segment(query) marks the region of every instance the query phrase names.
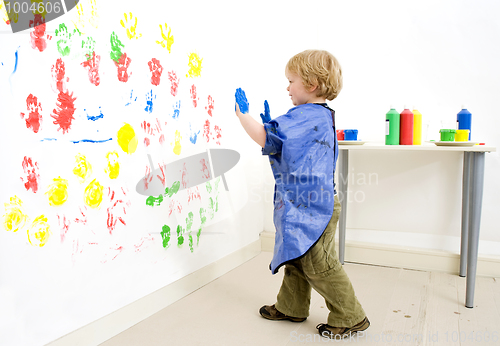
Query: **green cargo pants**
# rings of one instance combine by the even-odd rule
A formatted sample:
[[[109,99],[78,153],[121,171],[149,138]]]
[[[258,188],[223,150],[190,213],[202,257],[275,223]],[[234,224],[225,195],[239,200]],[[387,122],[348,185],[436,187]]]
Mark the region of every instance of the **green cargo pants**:
[[[339,327],[350,327],[362,321],[366,315],[356,296],[350,281],[337,257],[335,246],[335,233],[341,207],[338,196],[335,196],[334,211],[331,219],[319,241],[302,257],[286,264],[282,285],[277,297],[276,309],[282,313],[295,317],[308,317],[311,297],[311,288],[313,288],[323,297],[330,312],[327,322],[330,326]]]

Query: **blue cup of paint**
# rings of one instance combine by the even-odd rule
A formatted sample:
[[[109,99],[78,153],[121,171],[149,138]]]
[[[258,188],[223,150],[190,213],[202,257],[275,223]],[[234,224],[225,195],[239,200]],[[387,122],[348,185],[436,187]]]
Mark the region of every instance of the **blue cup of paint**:
[[[358,130],[354,129],[345,129],[344,132],[344,140],[358,141],[357,140]]]

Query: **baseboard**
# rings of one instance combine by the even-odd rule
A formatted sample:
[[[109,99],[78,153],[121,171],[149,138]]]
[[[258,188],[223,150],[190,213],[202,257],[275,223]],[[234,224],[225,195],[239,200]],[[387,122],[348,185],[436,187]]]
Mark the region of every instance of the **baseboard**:
[[[368,264],[401,268],[429,271],[436,271],[459,275],[460,255],[458,254],[441,251],[393,246],[347,241],[345,249],[345,262]],[[479,256],[477,266],[477,271],[476,275],[490,277],[500,277],[500,258],[494,257]],[[260,234],[262,245],[262,251],[267,251],[272,252],[274,247],[274,232],[265,231]]]
[[[228,272],[249,260],[257,255],[261,252],[261,242],[260,239],[243,248],[180,279],[124,307],[48,344],[48,346],[87,345],[97,345],[113,337],[184,297]]]

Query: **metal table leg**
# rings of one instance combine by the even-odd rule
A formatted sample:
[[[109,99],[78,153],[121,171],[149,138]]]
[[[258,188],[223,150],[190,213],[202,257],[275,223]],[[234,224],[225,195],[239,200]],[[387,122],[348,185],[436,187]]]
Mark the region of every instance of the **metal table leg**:
[[[469,201],[469,225],[468,244],[467,267],[466,290],[466,307],[473,308],[475,283],[477,264],[479,239],[482,202],[483,197],[484,175],[485,152],[473,152],[471,162],[471,175]]]
[[[471,165],[470,163],[472,156],[470,152],[464,151],[463,174],[462,202],[461,244],[460,257],[460,267],[459,276],[465,277],[466,273],[467,263],[467,246],[468,242],[469,220],[469,203],[470,187]]]
[[[339,191],[338,191],[341,204],[341,210],[339,222],[339,260],[341,264],[344,264],[345,243],[346,227],[347,203],[348,196],[347,192],[348,184],[348,157],[349,151],[346,149],[344,149],[339,151],[338,163],[340,163],[339,177]]]

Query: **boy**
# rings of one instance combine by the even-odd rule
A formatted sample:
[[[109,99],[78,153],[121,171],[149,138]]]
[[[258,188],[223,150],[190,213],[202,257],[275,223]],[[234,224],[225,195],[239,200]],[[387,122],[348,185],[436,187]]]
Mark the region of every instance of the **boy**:
[[[273,120],[261,115],[263,119],[267,119],[263,126],[248,114],[248,102],[243,91],[239,88],[236,93],[236,113],[247,134],[263,148],[261,152],[269,157],[276,183],[274,201],[274,221],[276,228],[274,254],[270,267],[274,275],[281,266],[286,266],[283,281],[275,305],[261,307],[260,313],[265,319],[302,322],[309,316],[311,287],[323,296],[330,311],[327,323],[321,323],[316,327],[323,337],[342,338],[356,332],[366,330],[370,324],[363,309],[357,299],[350,281],[336,256],[334,236],[341,208],[333,179],[338,152],[334,115],[334,111],[327,106],[326,101],[336,98],[342,87],[342,75],[340,65],[333,55],[325,51],[307,50],[292,57],[286,67],[285,74],[289,82],[287,90],[294,106],[288,113]]]

